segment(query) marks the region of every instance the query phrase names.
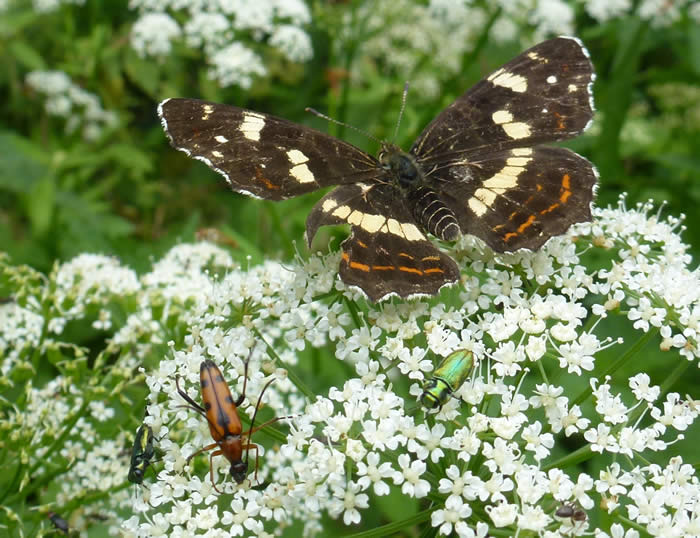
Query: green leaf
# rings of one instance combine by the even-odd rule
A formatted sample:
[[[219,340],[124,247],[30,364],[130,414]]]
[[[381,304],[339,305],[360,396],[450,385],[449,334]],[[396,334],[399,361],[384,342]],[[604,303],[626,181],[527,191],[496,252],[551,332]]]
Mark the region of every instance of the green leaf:
[[[14,40],[9,45],[10,52],[18,61],[22,65],[29,70],[43,70],[47,68],[43,58],[35,49],[31,47],[24,41]]]
[[[53,175],[47,175],[42,179],[34,183],[33,187],[26,198],[27,213],[33,227],[35,235],[44,235],[48,230],[52,219],[54,206],[56,195],[56,187]]]
[[[40,149],[31,142],[11,132],[5,131],[0,133],[0,181],[0,190],[4,189],[16,193],[28,193],[36,182],[48,174],[48,169],[43,161],[43,155]]]

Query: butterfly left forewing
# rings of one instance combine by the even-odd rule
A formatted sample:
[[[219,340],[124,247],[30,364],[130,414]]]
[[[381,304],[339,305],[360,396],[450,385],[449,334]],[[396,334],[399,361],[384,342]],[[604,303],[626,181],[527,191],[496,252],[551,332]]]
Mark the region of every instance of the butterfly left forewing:
[[[272,116],[232,106],[191,99],[167,99],[160,104],[158,110],[165,131],[174,147],[203,162],[225,177],[231,188],[237,192],[271,200],[282,200],[332,185],[374,180],[381,172],[374,158],[354,146],[319,131]]]

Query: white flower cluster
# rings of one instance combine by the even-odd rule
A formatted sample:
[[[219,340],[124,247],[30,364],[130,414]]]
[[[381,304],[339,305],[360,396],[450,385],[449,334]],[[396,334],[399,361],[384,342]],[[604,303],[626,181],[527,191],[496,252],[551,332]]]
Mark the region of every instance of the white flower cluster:
[[[605,336],[626,325],[626,334],[639,334],[641,343],[656,340],[667,371],[698,366],[697,317],[700,306],[700,280],[678,235],[679,219],[660,219],[647,203],[628,210],[622,200],[617,208],[594,210],[595,222],[574,226],[566,236],[551,239],[540,251],[496,255],[472,237],[461,238],[454,251],[463,271],[463,283],[434,300],[369,304],[337,279],[338,254],[287,265],[271,262],[243,271],[224,251],[208,243],[178,246],[137,282],[126,269],[109,265],[109,259],[87,258],[61,267],[52,277],[83,303],[111,289],[119,297],[132,294],[132,310],[111,342],[123,349],[123,369],[146,363],[160,352],[155,368],[144,370],[149,391],[146,422],[152,427],[163,456],[130,501],[119,495],[105,499],[107,511],[121,512],[129,507],[135,515],[120,523],[125,536],[276,536],[291,524],[302,525],[305,535],[321,534],[324,513],[350,524],[360,523],[378,497],[393,493],[411,500],[430,498],[435,507],[422,515],[441,534],[468,537],[529,532],[545,537],[584,535],[636,537],[639,528],[657,537],[698,535],[700,483],[693,469],[670,448],[698,423],[698,400],[661,388],[643,371],[620,380],[614,356],[633,361],[636,344]],[[246,432],[267,382],[257,424],[278,416],[283,420],[252,436],[259,450],[247,450],[248,479],[239,485],[231,477],[225,456],[188,458],[213,441],[207,419],[186,406],[175,381],[195,401],[200,402],[199,371],[203,359],[218,365],[236,398],[242,392],[248,363],[245,399],[238,408]],[[434,365],[434,355],[445,356],[457,349],[470,350],[476,362],[467,380],[437,413],[426,415],[415,400]],[[351,378],[314,394],[303,383],[310,348],[326,348],[355,371]],[[80,468],[81,478],[109,471],[95,449],[88,465]],[[578,444],[577,461],[590,460],[601,472],[589,475],[570,461],[571,443]],[[112,410],[90,404],[91,417],[102,421]],[[597,510],[608,510],[616,523],[602,523]],[[323,360],[332,362],[331,352],[311,352]],[[126,470],[129,456],[117,458]],[[610,367],[605,375],[592,373]],[[657,465],[647,464],[651,453]]]
[[[490,41],[504,43],[521,40],[522,35],[528,36],[521,44],[527,46],[556,35],[576,35],[575,2],[563,0],[499,0],[492,2],[473,2],[469,0],[429,0],[427,5],[409,0],[396,0],[392,2],[367,3],[345,15],[340,45],[347,49],[362,36],[358,44],[361,51],[356,57],[371,58],[375,64],[411,80],[412,87],[427,97],[439,97],[442,80],[459,75],[464,69],[463,61],[487,30]],[[681,21],[685,12],[700,21],[700,5],[693,0],[646,0],[636,3],[629,0],[588,0],[581,3],[588,14],[601,23],[620,17],[635,15],[657,26],[668,26]],[[353,67],[358,71],[354,76],[361,77],[366,65],[358,60]]]
[[[31,3],[34,10],[39,13],[49,13],[58,10],[63,5],[77,5],[81,6],[85,4],[85,0],[31,0]],[[12,7],[12,0],[4,0],[0,2],[0,10],[5,10]]]
[[[204,0],[196,2],[184,2],[177,0],[130,0],[130,8],[140,10],[140,17],[133,26],[131,36],[131,46],[141,57],[163,57],[171,53],[173,41],[183,38],[187,46],[200,49],[210,67],[208,75],[222,86],[236,85],[249,89],[255,77],[265,76],[267,72],[265,65],[266,48],[273,49],[291,62],[305,62],[312,58],[313,51],[310,37],[304,28],[310,21],[310,13],[303,0],[260,0],[256,2],[241,0],[226,2]]]
[[[40,343],[44,326],[44,318],[40,314],[19,306],[11,301],[0,305],[0,345],[0,355],[3,359],[0,364],[0,372],[4,378],[20,365],[20,358],[30,350],[36,349]]]
[[[80,131],[84,139],[90,141],[100,137],[104,129],[115,126],[118,120],[117,115],[112,111],[104,110],[98,97],[74,84],[66,73],[59,71],[32,71],[26,75],[26,82],[28,86],[45,97],[45,110],[49,115],[66,119],[66,132],[70,134]]]
[[[697,19],[700,15],[697,3],[693,0],[676,0],[672,1],[658,0],[643,0],[637,3],[630,0],[589,0],[582,2],[587,13],[598,22],[603,23],[615,18],[622,17],[634,14],[644,20],[648,20],[655,27],[667,27],[681,20],[685,11],[691,16]]]
[[[700,304],[698,275],[688,269],[690,260],[676,233],[678,219],[660,220],[646,204],[629,211],[622,202],[616,209],[595,210],[595,223],[576,226],[567,237],[554,239],[538,252],[495,256],[469,237],[459,244],[468,276],[457,307],[416,302],[370,305],[365,317],[335,301],[329,305],[312,299],[344,287],[336,278],[337,257],[313,257],[306,264],[286,269],[272,262],[245,273],[232,267],[223,278],[183,287],[196,305],[185,316],[190,334],[147,378],[151,392],[150,419],[165,451],[164,468],[137,509],[143,513],[125,521],[123,530],[134,535],[274,535],[282,522],[303,521],[306,534],[321,532],[320,517],[324,511],[348,524],[359,523],[372,498],[397,490],[409,498],[442,495],[443,506],[432,512],[431,521],[442,535],[485,536],[490,528],[529,530],[549,538],[562,535],[635,536],[637,532],[618,523],[608,528],[592,528],[587,515],[601,504],[657,536],[692,535],[700,522],[692,503],[700,494],[700,483],[680,458],[669,459],[667,465],[623,468],[613,463],[598,478],[578,471],[571,475],[555,465],[545,471],[561,438],[583,437],[592,456],[624,454],[632,461],[650,451],[663,453],[697,422],[698,404],[675,393],[662,394],[644,372],[630,378],[625,386],[591,376],[598,355],[623,341],[597,336],[612,315],[645,334],[654,329],[661,335],[661,349],[679,351],[668,355],[668,361],[697,360],[698,352],[693,313]],[[280,416],[292,415],[288,441],[261,455],[255,478],[254,451],[250,457],[250,479],[262,488],[236,485],[227,473],[228,463],[222,456],[213,460],[214,481],[225,493],[217,496],[205,466],[185,459],[212,440],[205,419],[183,408],[173,380],[179,375],[192,398],[198,398],[198,368],[203,359],[215,360],[237,394],[243,386],[243,362],[252,348],[247,399],[242,411],[251,417],[261,386],[277,375],[264,400]],[[425,349],[413,344],[423,334],[431,351],[442,356],[461,348],[471,350],[479,360],[469,380],[441,410],[432,426],[392,385],[385,364],[395,364],[405,377],[416,381],[409,391],[416,396],[432,366]],[[287,377],[264,358],[276,348],[283,364],[294,364],[301,349],[333,344],[337,357],[353,363],[358,376],[307,403]],[[588,380],[594,405],[588,412],[556,381],[522,383],[548,362],[563,373]],[[609,267],[593,272],[583,263],[588,255],[609,255]],[[573,506],[583,517],[558,517],[557,508]],[[491,522],[471,518],[477,502]],[[225,330],[226,321],[240,315],[241,324]],[[527,291],[523,278],[538,286]],[[194,283],[208,275],[190,275]],[[190,247],[182,245],[182,258]]]

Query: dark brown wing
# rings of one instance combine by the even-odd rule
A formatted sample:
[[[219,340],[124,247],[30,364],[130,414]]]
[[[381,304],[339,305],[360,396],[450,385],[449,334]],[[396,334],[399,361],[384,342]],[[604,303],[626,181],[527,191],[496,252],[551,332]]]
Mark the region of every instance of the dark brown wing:
[[[344,242],[340,270],[341,279],[347,284],[357,286],[374,302],[392,294],[407,297],[418,295],[435,295],[443,285],[457,281],[461,277],[456,263],[430,242],[416,224],[399,191],[389,183],[346,185],[338,187],[318,202],[307,219],[307,239],[310,243],[320,225],[351,223],[351,236]]]
[[[158,110],[164,129],[173,147],[204,163],[225,177],[231,188],[235,191],[265,199],[281,200],[316,190],[331,185],[370,181],[383,173],[375,158],[347,143],[319,131],[272,116],[232,106],[191,99],[167,99],[159,105]]]
[[[586,50],[578,39],[569,37],[557,37],[543,42],[524,52],[478,83],[443,111],[427,126],[413,145],[411,151],[427,171],[435,163],[458,155],[463,159],[508,148],[529,146],[572,138],[584,131],[592,119],[593,111],[591,87],[595,76]]]

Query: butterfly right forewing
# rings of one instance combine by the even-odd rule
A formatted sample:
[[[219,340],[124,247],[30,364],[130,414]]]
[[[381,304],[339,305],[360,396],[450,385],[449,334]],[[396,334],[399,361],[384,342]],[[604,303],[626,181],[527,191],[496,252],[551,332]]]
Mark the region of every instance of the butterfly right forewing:
[[[524,52],[479,82],[445,109],[427,126],[413,145],[411,151],[427,171],[434,162],[444,163],[449,158],[460,159],[504,149],[528,146],[572,138],[584,131],[593,117],[591,85],[595,77],[587,52],[578,39],[566,37],[559,37],[541,43]]]

